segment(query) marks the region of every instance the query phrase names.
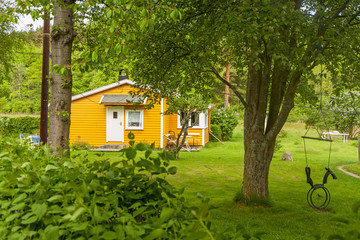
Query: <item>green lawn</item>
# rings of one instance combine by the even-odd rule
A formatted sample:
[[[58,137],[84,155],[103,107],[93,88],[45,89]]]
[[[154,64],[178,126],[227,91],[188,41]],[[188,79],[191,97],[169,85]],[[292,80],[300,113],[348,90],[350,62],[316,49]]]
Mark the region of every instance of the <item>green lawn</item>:
[[[319,211],[309,207],[305,197],[310,187],[307,183],[304,169],[306,165],[304,154],[302,136],[305,132],[304,125],[288,123],[284,128],[286,136],[279,138],[282,148],[276,152],[271,165],[269,180],[269,185],[272,207],[247,207],[243,205],[234,203],[233,199],[235,195],[241,188],[243,169],[243,138],[242,129],[237,129],[232,140],[227,142],[223,146],[219,143],[212,143],[198,152],[182,152],[179,159],[170,163],[178,167],[178,174],[167,178],[178,187],[185,187],[185,195],[190,204],[197,205],[200,201],[197,197],[197,193],[201,193],[205,197],[209,197],[211,204],[217,208],[211,211],[212,229],[222,231],[228,228],[239,228],[241,233],[247,233],[253,237],[262,232],[261,239],[328,239],[339,233],[343,238],[330,238],[334,239],[356,239],[354,231],[360,231],[359,217],[352,209],[353,205],[360,200],[360,180],[347,175],[335,168],[340,165],[347,165],[352,164],[352,168],[360,168],[357,164],[358,160],[357,146],[354,140],[344,143],[340,140],[332,143],[331,160],[330,167],[338,177],[336,181],[329,177],[326,186],[330,191],[332,199],[326,210]],[[315,183],[322,183],[322,179],[328,164],[329,148],[329,142],[306,140],[306,144],[308,152],[308,163],[312,170],[312,178]],[[284,151],[293,153],[294,162],[281,161],[281,157]],[[106,156],[115,160],[119,153],[107,153]],[[315,132],[310,132],[306,135],[315,136]]]

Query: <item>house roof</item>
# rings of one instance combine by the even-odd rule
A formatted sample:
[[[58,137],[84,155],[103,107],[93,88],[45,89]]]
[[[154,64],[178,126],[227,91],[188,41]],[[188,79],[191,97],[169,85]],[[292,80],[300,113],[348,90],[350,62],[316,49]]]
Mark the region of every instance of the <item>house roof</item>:
[[[120,86],[126,84],[134,85],[136,83],[130,80],[126,79],[124,80],[118,81],[116,82],[102,87],[88,91],[74,96],[72,96],[72,101],[86,97],[103,91],[114,88],[115,87]]]
[[[133,96],[131,95],[103,95],[100,100],[99,103],[100,104],[105,103],[128,103],[139,102],[141,101],[144,105],[146,102],[146,97],[144,100],[142,96],[138,95]]]

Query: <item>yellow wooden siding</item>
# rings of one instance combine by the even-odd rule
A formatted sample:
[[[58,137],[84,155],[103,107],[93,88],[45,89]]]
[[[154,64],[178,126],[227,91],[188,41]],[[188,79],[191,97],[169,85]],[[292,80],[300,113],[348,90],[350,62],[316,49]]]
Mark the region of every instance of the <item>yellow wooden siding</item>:
[[[70,144],[79,141],[84,141],[94,146],[98,146],[104,144],[117,144],[120,142],[106,142],[106,106],[103,104],[98,104],[103,94],[128,94],[129,90],[134,89],[128,84],[119,86],[82,98],[73,101],[72,104],[71,116],[70,135]],[[131,130],[135,135],[135,142],[146,142],[150,144],[155,141],[156,147],[160,147],[160,112],[161,110],[160,105],[156,105],[152,110],[144,110],[144,130]],[[125,129],[124,143],[128,144],[129,141],[127,136],[130,131]],[[131,108],[131,106],[125,106],[125,110]],[[124,119],[126,117],[124,111]],[[127,105],[126,103],[121,105]]]
[[[128,93],[132,88],[130,84],[126,84],[75,100],[72,103],[70,134],[70,143],[81,141],[86,142],[94,146],[98,146],[104,144],[119,144],[119,142],[106,142],[106,106],[98,103],[104,94],[130,94]],[[160,147],[161,139],[161,112],[161,104],[153,106],[155,107],[150,110],[144,110],[144,126],[143,130],[131,130],[135,135],[135,142],[145,142],[150,144],[155,142],[155,147]],[[177,134],[181,130],[177,128],[177,114],[172,115],[163,115],[163,135],[167,134],[171,130]],[[202,145],[209,141],[208,129],[205,129],[205,143],[202,142],[202,129],[189,129],[189,133],[198,133],[199,135],[192,137],[189,142],[192,145]],[[124,144],[128,144],[129,140],[127,136],[130,131],[125,129],[124,134]],[[123,105],[125,110],[128,109],[133,109],[133,107],[126,104],[112,104],[115,105]],[[164,112],[168,107],[166,100],[164,100]],[[163,138],[163,146],[166,146],[167,141]],[[124,112],[124,125],[126,121],[126,113]]]
[[[125,142],[128,144],[129,140],[127,136],[130,131],[135,134],[135,142],[145,142],[150,144],[154,142],[155,142],[155,146],[156,148],[160,147],[161,121],[160,116],[161,118],[161,106],[158,104],[151,109],[149,110],[144,110],[144,117],[143,130],[126,130],[125,128]],[[126,109],[133,109],[130,105],[124,108]],[[126,119],[126,114],[125,117]]]

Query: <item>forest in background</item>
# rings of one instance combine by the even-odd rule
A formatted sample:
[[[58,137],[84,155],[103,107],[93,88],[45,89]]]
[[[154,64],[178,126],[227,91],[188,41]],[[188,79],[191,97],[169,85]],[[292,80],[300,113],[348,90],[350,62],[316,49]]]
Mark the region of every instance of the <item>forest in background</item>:
[[[14,42],[11,53],[13,59],[5,64],[9,65],[7,71],[4,67],[5,63],[0,64],[0,113],[40,113],[42,61],[42,28],[34,30],[19,32],[14,31],[9,34]],[[117,68],[113,66],[92,66],[92,69],[85,71],[81,71],[77,68],[72,70],[73,78],[73,95],[79,94],[118,81],[119,72]],[[213,90],[214,93],[212,103],[218,106],[222,106],[224,101],[224,86],[219,82],[218,87]],[[230,90],[230,96],[229,98],[230,106],[239,106],[239,100],[234,96]],[[231,82],[239,82],[240,77],[231,71]],[[243,84],[237,87],[244,92],[245,85]],[[126,75],[126,65],[124,70],[121,75]],[[222,74],[225,74],[225,66]]]
[[[0,64],[0,113],[36,113],[40,112],[41,87],[42,61],[42,29],[38,29],[25,32],[14,32],[10,33],[12,38],[15,43],[11,52],[13,57],[6,70],[4,64]],[[92,71],[82,72],[78,69],[73,69],[73,95],[74,95],[112,83],[118,81],[118,71],[100,66],[96,66]]]

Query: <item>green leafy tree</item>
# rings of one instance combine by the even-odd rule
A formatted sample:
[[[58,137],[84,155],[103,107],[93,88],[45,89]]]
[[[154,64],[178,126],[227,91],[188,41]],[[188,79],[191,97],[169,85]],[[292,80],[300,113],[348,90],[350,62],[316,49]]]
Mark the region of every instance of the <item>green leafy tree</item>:
[[[76,5],[74,0],[52,1],[28,1],[30,0],[23,1],[17,0],[16,12],[30,14],[33,19],[44,18],[53,13],[54,17],[53,27],[51,32],[52,66],[52,71],[50,84],[51,90],[51,95],[49,111],[49,133],[48,142],[52,149],[59,151],[57,152],[69,150],[68,141],[69,137],[72,82],[71,61],[73,41],[75,36],[74,27],[74,9]]]
[[[196,121],[199,121],[199,113],[207,110],[208,106],[203,100],[201,95],[197,94],[193,92],[190,92],[180,96],[173,96],[168,98],[167,102],[169,106],[167,110],[164,113],[165,115],[178,114],[180,115],[180,123],[181,127],[180,131],[177,136],[176,143],[174,147],[170,149],[176,159],[178,159],[180,150],[182,149],[185,143],[186,139],[188,135],[188,128],[192,128],[196,123]]]
[[[14,46],[16,46],[17,42],[13,37],[17,35],[14,31],[14,23],[10,20],[14,20],[13,11],[14,9],[11,2],[2,0],[0,0],[0,45],[2,46],[0,49],[0,81],[8,73],[11,66],[11,61],[13,57],[12,51]]]
[[[246,200],[268,197],[268,176],[276,139],[294,105],[295,96],[312,90],[312,86],[309,82],[314,67],[322,63],[327,67],[350,54],[354,49],[359,36],[358,18],[360,1],[341,0],[337,1],[281,0],[229,1],[205,1],[194,0],[184,1],[170,0],[153,3],[137,1],[98,2],[98,1],[75,2],[65,1],[63,5],[67,11],[66,20],[85,15],[91,24],[83,24],[81,42],[84,50],[77,60],[85,70],[90,63],[114,64],[124,61],[131,62],[131,78],[159,90],[161,94],[168,95],[177,88],[181,95],[194,89],[206,99],[211,95],[211,90],[218,79],[229,87],[245,107],[244,126],[244,174],[242,192]],[[227,63],[230,56],[232,66],[239,76],[246,76],[246,93],[245,98],[232,83],[228,83],[219,73]],[[61,103],[65,107],[56,112],[69,113],[69,96],[66,101],[53,100],[53,107]],[[65,68],[64,73],[70,75],[68,62],[59,62]],[[64,123],[53,121],[55,125],[67,126],[69,122],[64,118]],[[64,131],[62,140],[67,141],[66,129],[59,129],[55,132]],[[57,16],[63,8],[56,8]],[[72,40],[69,34],[64,40]],[[63,22],[66,27],[71,21]],[[23,4],[23,0],[16,3]],[[70,88],[70,84],[63,84]]]
[[[110,3],[106,1],[81,1],[75,2],[75,0],[46,1],[38,0],[34,1],[28,0],[16,0],[16,8],[7,8],[8,12],[13,12],[31,14],[33,19],[43,18],[52,13],[54,22],[51,30],[52,70],[50,83],[51,91],[51,95],[49,111],[49,133],[48,142],[53,150],[65,151],[69,149],[68,143],[69,137],[72,87],[73,83],[72,74],[73,66],[72,61],[74,42],[77,50],[81,51],[85,57],[77,57],[78,68],[85,71],[89,70],[89,66],[95,66],[95,64],[101,64],[108,54],[102,54],[98,53],[93,49],[89,52],[83,50],[85,44],[88,48],[94,48],[93,39],[90,34],[86,35],[82,30],[83,25],[89,25],[89,29],[93,29],[92,20],[97,20],[97,23],[104,22],[106,17],[112,17],[108,10],[104,16],[104,9],[109,7],[115,9],[119,13],[121,1]],[[102,30],[94,34],[102,34]],[[15,14],[9,14],[13,19]],[[79,34],[78,39],[74,37]],[[7,18],[4,15],[2,19]]]
[[[331,97],[330,105],[333,111],[334,119],[334,124],[338,130],[343,131],[349,134],[350,138],[354,137],[359,133],[360,117],[360,93],[357,91],[350,91],[346,92],[342,92],[339,96],[335,96]]]
[[[1,112],[40,112],[40,92],[39,90],[41,86],[41,57],[40,48],[35,44],[36,40],[32,38],[32,33],[27,33],[21,32],[15,36],[13,41],[23,43],[17,47],[12,53],[12,57],[8,74],[4,74],[0,81],[0,98],[8,99],[0,108]]]
[[[244,141],[245,149],[242,193],[247,202],[257,198],[265,198],[269,197],[268,186],[268,176],[276,139],[294,105],[295,95],[314,91],[312,80],[314,67],[322,63],[325,67],[335,62],[342,56],[353,51],[354,42],[359,36],[358,18],[360,1],[307,1],[295,0],[283,1],[277,0],[255,1],[210,1],[206,2],[194,0],[192,1],[173,1],[159,2],[155,4],[137,3],[136,8],[131,4],[127,7],[136,13],[136,9],[143,7],[135,19],[138,24],[130,32],[136,36],[123,34],[121,27],[117,28],[114,19],[109,20],[115,29],[97,37],[106,44],[96,46],[98,51],[117,47],[113,39],[117,33],[126,37],[119,42],[121,49],[130,49],[133,78],[151,85],[162,92],[168,92],[180,88],[183,93],[193,88],[207,97],[214,84],[216,78],[229,86],[245,107],[244,126]],[[227,83],[220,73],[227,60],[230,56],[232,66],[238,75],[247,77],[246,97],[241,94],[232,83]],[[111,36],[107,44],[107,35]]]

